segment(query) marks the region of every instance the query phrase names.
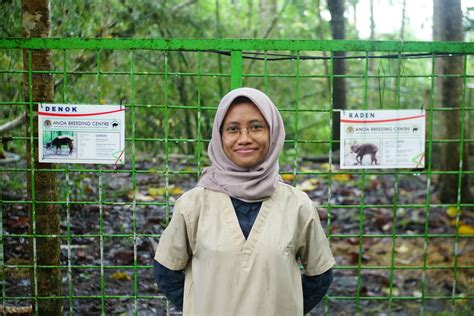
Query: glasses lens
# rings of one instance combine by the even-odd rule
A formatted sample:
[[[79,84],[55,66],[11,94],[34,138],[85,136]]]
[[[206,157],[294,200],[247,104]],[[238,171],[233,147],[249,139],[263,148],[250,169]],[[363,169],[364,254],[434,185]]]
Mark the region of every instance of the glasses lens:
[[[236,132],[228,132],[224,130],[223,133],[223,137],[226,139],[231,140],[235,140],[240,136],[240,132],[234,133]]]
[[[254,124],[256,125],[251,125],[247,128],[240,128],[231,126],[223,129],[222,132],[223,137],[228,140],[235,140],[239,138],[242,133],[246,133],[252,137],[255,138],[261,137],[265,133],[267,126],[259,124]]]

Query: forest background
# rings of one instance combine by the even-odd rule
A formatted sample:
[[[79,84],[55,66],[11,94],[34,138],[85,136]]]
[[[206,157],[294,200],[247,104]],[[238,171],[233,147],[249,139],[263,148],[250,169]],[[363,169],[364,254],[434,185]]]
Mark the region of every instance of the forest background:
[[[435,28],[442,29],[442,18],[433,18],[433,7],[438,7],[438,14],[444,11],[443,6],[461,3],[463,38],[468,42],[474,33],[473,6],[467,1],[421,1],[391,0],[382,1],[364,0],[337,1],[303,0],[155,1],[137,1],[112,0],[108,1],[50,1],[51,18],[50,38],[203,38],[317,39],[396,40],[401,41],[443,39],[443,34]],[[334,107],[353,109],[368,108],[393,108],[398,104],[395,78],[369,82],[367,104],[363,104],[364,88],[361,80],[346,78],[334,82]],[[130,92],[120,76],[103,77],[100,82],[101,96],[97,101],[97,82],[87,75],[79,75],[68,78],[67,102],[77,103],[130,104]],[[331,102],[329,61],[325,61],[303,66],[314,74],[326,75],[328,79],[301,81],[301,105],[328,107]],[[4,0],[0,9],[0,37],[23,37],[21,1]],[[429,77],[402,82],[401,108],[428,106],[431,83]],[[197,101],[196,77],[176,75],[166,94],[168,104],[187,105]],[[164,104],[164,81],[151,77],[145,77],[136,83],[136,104]],[[312,113],[302,117],[299,131],[289,131],[289,139],[297,133],[307,138],[331,138],[327,116],[316,116]],[[169,124],[175,138],[196,139],[197,123],[192,112],[185,110],[170,114]],[[220,98],[229,88],[229,78],[218,77],[207,81],[200,91],[201,106],[216,106]],[[295,103],[294,83],[277,78],[270,82],[267,91],[282,107],[293,107]],[[168,71],[179,74],[196,72],[198,65],[196,54],[181,52],[168,54]],[[129,53],[121,51],[102,51],[101,56],[101,72],[127,72],[129,65]],[[157,116],[137,112],[136,127],[140,134],[151,138],[163,135],[165,122]],[[23,77],[5,75],[0,90],[0,103],[25,100],[24,89],[17,89],[22,83]],[[96,55],[87,51],[72,51],[66,60],[68,65],[74,65],[71,71],[86,72],[96,67]],[[140,50],[135,57],[136,72],[144,69],[163,70],[164,55]],[[201,63],[203,73],[221,73],[229,68],[230,58],[217,54],[207,54]],[[406,75],[427,74],[431,72],[431,61],[427,59],[413,59],[403,63],[402,70]],[[371,60],[369,72],[375,75],[394,75],[398,66],[393,59]],[[359,59],[335,62],[335,72],[357,75],[365,73]],[[22,69],[21,51],[3,51],[0,60],[5,69]],[[294,59],[269,62],[267,72],[275,74],[295,74]],[[11,107],[1,106],[0,111],[0,125],[12,121],[24,112],[21,106]],[[244,74],[263,73],[264,63],[249,59],[244,62]],[[61,102],[64,97],[64,78],[58,75],[54,79],[54,102]],[[201,118],[203,138],[209,138],[213,111],[204,111]],[[197,146],[182,143],[172,149],[175,153],[194,154]],[[324,145],[307,150],[302,146],[302,154],[327,154],[329,149]],[[242,84],[263,89],[264,79],[250,77]],[[52,56],[54,70],[65,66],[62,56]],[[164,150],[158,146],[147,148],[147,153],[154,155]],[[292,155],[290,147],[282,157],[283,161]],[[285,121],[287,126],[294,126],[290,115]],[[347,57],[360,56],[360,52],[347,53]],[[468,104],[474,98],[469,87]],[[339,133],[335,125],[333,132],[336,140]],[[24,26],[30,22],[27,14]],[[22,134],[21,129],[15,129],[16,133]],[[467,83],[471,88],[470,77]],[[23,145],[16,149],[22,151]]]
[[[194,185],[199,170],[209,162],[205,152],[210,135],[214,108],[230,86],[230,57],[224,52],[203,52],[199,58],[197,52],[136,50],[133,54],[135,72],[169,73],[168,83],[163,76],[140,76],[130,88],[130,52],[118,50],[70,50],[65,54],[59,50],[51,51],[51,69],[61,71],[66,67],[71,73],[66,77],[56,72],[52,77],[51,103],[136,104],[133,123],[127,116],[127,133],[139,140],[127,148],[126,158],[133,155],[134,168],[141,170],[133,184],[125,177],[103,175],[101,179],[93,172],[84,171],[59,175],[56,200],[66,195],[77,201],[158,202],[167,205],[134,210],[133,225],[125,214],[130,214],[130,209],[115,207],[100,209],[101,239],[109,224],[111,232],[158,235],[167,222],[169,207],[182,192]],[[222,38],[392,40],[403,42],[410,41],[453,40],[471,42],[474,35],[474,4],[468,1],[450,0],[419,1],[395,0],[294,0],[162,1],[140,0],[80,1],[50,1],[51,24],[47,32],[51,38],[185,38],[218,39]],[[294,107],[328,109],[332,106],[349,109],[439,108],[450,106],[459,109],[460,103],[446,104],[445,100],[460,100],[462,96],[449,94],[443,87],[449,80],[437,79],[433,90],[430,75],[434,72],[441,74],[452,58],[378,58],[370,59],[368,73],[371,78],[366,89],[360,77],[365,74],[364,52],[333,53],[343,58],[334,62],[334,72],[351,76],[331,82],[331,64],[325,59],[303,60],[300,69],[302,75],[322,75],[326,78],[302,80],[298,83],[299,95],[295,95],[295,51],[279,52],[289,58],[268,62],[245,57],[243,67],[243,85],[266,90],[282,111],[287,129],[287,139],[315,139],[318,143],[299,144],[297,153],[292,143],[286,145],[280,160],[285,181],[298,185],[315,200],[327,200],[327,191],[317,193],[316,186],[326,186],[327,182],[293,175],[308,168],[336,171],[336,167],[328,165],[329,154],[337,151],[337,124],[332,130],[330,113],[303,112],[294,116]],[[29,122],[23,102],[28,101],[28,89],[23,89],[23,50],[1,50],[0,58],[1,77],[0,94],[0,134],[6,142],[1,151],[14,153],[18,160],[14,168],[28,168]],[[115,295],[132,283],[141,291],[154,294],[153,281],[149,275],[137,277],[137,270],[125,272],[111,269],[97,281],[96,272],[73,270],[68,279],[69,295],[88,295],[100,285],[102,306],[86,301],[71,301],[68,308],[118,312],[127,304],[104,303],[104,284],[118,285],[110,294]],[[80,249],[66,256],[68,260],[82,264],[148,264],[144,239],[133,239],[132,252],[126,239],[98,242],[96,237],[75,239]],[[33,225],[27,215],[27,207],[7,202],[31,199],[27,172],[2,172],[0,186],[5,208],[3,218],[6,233],[27,233]],[[348,294],[337,291],[348,287],[347,283],[335,284],[334,293],[348,296],[392,294],[397,283],[402,294],[418,296],[418,292],[408,291],[409,285],[420,281],[421,277],[400,277],[392,272],[388,277],[373,273],[366,277],[367,284],[383,284],[375,289],[360,282],[365,277],[359,273],[353,286],[356,290]],[[0,38],[26,37],[25,29],[41,20],[34,14],[28,14],[21,1],[3,0],[0,9]],[[361,264],[364,259],[374,264],[390,264],[386,256],[374,254],[362,256],[362,250],[373,248],[371,244],[345,238],[333,243],[339,263]],[[63,234],[66,228],[77,234],[91,234],[99,231],[98,223],[89,215],[100,212],[93,207],[79,204],[69,221],[65,221],[65,210],[61,209],[61,227]],[[332,188],[333,204],[360,203],[359,177],[340,174]],[[472,139],[474,131],[473,106],[474,102],[473,59],[470,55],[466,57],[466,83],[461,83],[466,109],[466,139]],[[431,161],[433,170],[458,170],[460,157],[446,143],[434,141]],[[443,119],[445,111],[434,112],[434,128],[430,137],[434,140],[459,138],[459,129],[449,129],[447,123],[460,127],[460,111],[452,110],[456,118]],[[7,266],[26,265],[29,261],[27,240],[13,237],[4,239]],[[382,210],[367,210],[366,229],[385,233],[395,227],[399,214]],[[386,187],[391,197],[399,190],[401,195],[416,182],[370,177],[376,199]],[[354,219],[342,210],[333,210],[332,233],[349,232],[359,233],[359,227],[348,228]],[[372,238],[381,248],[392,244],[392,260],[396,249],[402,257],[423,248],[419,242],[399,244],[392,239],[383,241]],[[435,201],[453,202],[457,200],[458,177],[445,177],[445,197]],[[413,219],[418,212],[411,212],[402,229],[393,231],[394,236],[403,229],[422,232],[424,223]],[[438,233],[460,228],[459,208],[453,212],[457,224],[432,222]],[[7,278],[7,296],[24,295],[21,283]],[[426,200],[426,189],[431,192],[429,179],[413,175],[423,183],[416,188],[425,194],[406,194]],[[328,57],[330,52],[299,52],[302,57]],[[466,143],[464,168],[469,171],[469,147],[471,141]],[[167,129],[172,141],[167,149],[161,141]],[[454,253],[453,247],[434,243],[440,252],[447,251]],[[165,169],[175,172],[169,182],[161,177]],[[469,201],[469,185],[463,185],[463,201]],[[463,287],[472,284],[472,272],[468,270]],[[443,282],[453,292],[452,279],[447,275]],[[160,308],[146,301],[139,309]],[[450,15],[452,6],[461,8],[455,18]],[[196,115],[195,108],[196,103],[207,109]],[[208,76],[200,82],[195,75],[198,71]],[[433,185],[438,189],[439,177],[433,176]],[[63,265],[66,257],[64,246],[61,254]],[[444,214],[446,209],[440,209],[431,214]],[[265,79],[262,75],[265,71],[273,76]],[[165,115],[164,104],[172,105]],[[112,213],[123,221],[108,218]],[[203,139],[199,148],[194,140]],[[131,157],[124,168],[131,168]],[[255,57],[255,52],[249,52],[246,57]],[[103,181],[105,190],[97,189]],[[106,256],[98,259],[105,248]],[[341,277],[347,271],[337,271]]]

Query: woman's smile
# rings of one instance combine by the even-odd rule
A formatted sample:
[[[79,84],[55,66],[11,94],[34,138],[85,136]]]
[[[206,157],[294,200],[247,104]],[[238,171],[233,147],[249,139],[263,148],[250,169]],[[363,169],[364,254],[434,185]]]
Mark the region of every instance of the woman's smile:
[[[252,148],[240,148],[235,150],[237,153],[244,154],[252,153],[256,151],[258,149]]]

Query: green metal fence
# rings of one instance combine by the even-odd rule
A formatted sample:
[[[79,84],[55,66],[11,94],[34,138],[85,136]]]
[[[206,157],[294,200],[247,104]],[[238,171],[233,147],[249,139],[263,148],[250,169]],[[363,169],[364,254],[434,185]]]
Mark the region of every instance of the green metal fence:
[[[266,91],[278,106],[285,121],[287,136],[281,160],[281,173],[284,180],[305,190],[318,207],[337,262],[333,286],[317,310],[325,314],[381,313],[426,314],[433,312],[466,313],[474,307],[474,203],[461,198],[462,177],[473,177],[474,170],[462,170],[463,158],[456,170],[444,170],[440,157],[448,144],[455,143],[464,151],[474,144],[473,135],[464,132],[473,126],[474,105],[469,87],[473,82],[473,43],[273,40],[203,40],[65,39],[0,39],[0,72],[6,92],[0,100],[4,120],[11,119],[26,108],[30,113],[29,129],[33,129],[33,100],[24,95],[22,81],[37,73],[51,74],[55,84],[55,103],[122,104],[127,108],[126,165],[62,165],[49,169],[27,168],[23,147],[36,141],[21,130],[12,132],[12,146],[21,158],[17,161],[0,164],[2,196],[0,202],[2,214],[2,309],[4,313],[23,306],[37,313],[38,301],[54,299],[62,300],[68,314],[173,313],[173,309],[155,287],[152,275],[152,257],[146,238],[158,238],[169,220],[174,202],[183,191],[195,185],[201,171],[209,162],[205,152],[209,139],[212,118],[220,97],[231,88],[248,85]],[[333,102],[334,78],[346,78],[348,109],[388,109],[425,108],[427,112],[427,162],[424,170],[373,170],[339,171],[337,157],[333,156],[332,116],[340,109]],[[58,200],[28,199],[26,180],[45,171],[55,172],[58,179]],[[46,204],[59,205],[61,220],[61,235],[36,234],[35,207]],[[37,262],[37,254],[27,247],[40,238],[59,238],[61,243],[61,265],[43,266]],[[36,272],[38,268],[60,269],[63,285],[62,295],[43,297],[34,294],[38,284]],[[438,81],[461,78],[462,100],[458,108],[443,107],[438,94]],[[53,55],[53,69],[38,71],[31,68],[32,50],[49,49]],[[446,176],[456,177],[457,193],[452,204],[439,200],[439,182]],[[446,75],[439,72],[437,63],[451,58],[463,59],[463,73]],[[346,73],[334,76],[335,52],[345,52]],[[457,112],[461,125],[447,127],[442,118],[446,112]],[[442,131],[459,128],[459,139],[447,139]],[[32,227],[27,224],[29,216],[33,216]],[[23,70],[23,53],[28,67]],[[34,152],[31,163],[38,157]]]

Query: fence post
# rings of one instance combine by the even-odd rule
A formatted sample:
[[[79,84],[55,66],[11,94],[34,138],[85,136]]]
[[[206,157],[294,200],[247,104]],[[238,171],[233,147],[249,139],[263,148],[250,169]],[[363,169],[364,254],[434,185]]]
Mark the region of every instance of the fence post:
[[[242,87],[242,76],[243,62],[242,51],[232,51],[231,54],[231,89],[235,89],[241,87]]]

